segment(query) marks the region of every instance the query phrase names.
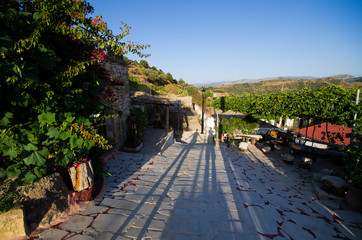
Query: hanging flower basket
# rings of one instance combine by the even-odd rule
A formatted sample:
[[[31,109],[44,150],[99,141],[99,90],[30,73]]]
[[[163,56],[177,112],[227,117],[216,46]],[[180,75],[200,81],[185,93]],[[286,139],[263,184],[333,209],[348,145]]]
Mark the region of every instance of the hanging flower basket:
[[[75,163],[73,167],[69,168],[69,173],[72,183],[74,192],[79,192],[83,190],[87,189],[93,186],[94,182],[94,172],[92,167],[91,160],[86,161],[86,158],[84,163]]]

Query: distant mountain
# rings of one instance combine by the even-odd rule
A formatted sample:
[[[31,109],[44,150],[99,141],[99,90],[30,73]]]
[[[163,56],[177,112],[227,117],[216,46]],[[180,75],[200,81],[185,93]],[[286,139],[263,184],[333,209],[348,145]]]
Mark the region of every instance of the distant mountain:
[[[280,91],[297,91],[302,89],[306,86],[310,87],[312,90],[316,90],[321,87],[325,86],[334,85],[338,85],[348,89],[353,87],[357,85],[362,88],[362,77],[355,77],[351,75],[343,74],[345,75],[339,75],[323,78],[317,78],[307,77],[295,79],[288,79],[291,77],[286,77],[274,78],[271,80],[263,79],[259,81],[253,82],[236,83],[227,85],[223,85],[208,87],[209,90],[216,92],[222,92],[232,94],[240,94],[244,93],[259,94],[275,92]]]
[[[316,77],[308,76],[282,76],[284,77],[279,77],[274,79],[307,79],[309,80],[316,79]]]
[[[228,85],[235,83],[233,80],[233,82],[221,81],[219,82],[203,83],[197,83],[193,84],[194,86],[199,87],[211,87],[215,86]]]
[[[362,80],[362,74],[355,76],[348,74],[338,74],[340,75],[326,76],[328,77],[319,78],[311,76],[287,76],[273,77],[269,77],[257,79],[241,79],[233,81],[222,81],[207,83],[198,83],[194,84],[194,86],[199,87],[203,87],[203,86],[207,87],[211,87],[229,85],[238,84],[251,83],[255,83],[264,81],[277,80],[283,80],[302,79],[306,80],[325,79],[330,78],[342,80],[349,82],[356,82],[354,81],[361,82]]]
[[[275,78],[269,77],[258,79],[241,79],[233,81],[223,81],[207,83],[197,83],[193,85],[197,87],[208,86],[212,87],[215,86],[219,86],[237,84],[250,83],[254,83],[258,82],[271,80],[278,79],[316,79],[315,77],[307,76],[284,76],[280,77],[273,77]]]
[[[351,82],[349,83],[356,82],[362,82],[362,76],[361,74],[359,75],[354,76],[349,74],[342,74],[338,75],[331,76],[328,78],[331,78],[343,80],[347,82]]]
[[[343,80],[354,79],[355,77],[355,76],[348,74],[341,74],[337,75],[329,76],[328,78],[340,79]]]

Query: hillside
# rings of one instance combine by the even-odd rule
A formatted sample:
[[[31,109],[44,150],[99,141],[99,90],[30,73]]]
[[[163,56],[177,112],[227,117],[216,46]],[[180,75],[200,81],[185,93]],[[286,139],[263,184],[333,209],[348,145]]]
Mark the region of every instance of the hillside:
[[[241,94],[245,92],[253,94],[258,94],[274,92],[284,90],[282,91],[300,90],[306,86],[309,86],[312,90],[316,90],[323,86],[335,85],[339,85],[345,88],[349,89],[356,85],[362,88],[362,82],[358,79],[352,82],[348,82],[344,80],[331,77],[323,78],[311,80],[309,79],[277,79],[264,81],[253,83],[245,83],[239,84],[225,85],[207,88],[212,91],[219,92],[226,92],[230,94]]]
[[[201,104],[201,98],[200,89],[191,84],[186,83],[181,79],[178,80],[174,79],[171,73],[165,73],[161,70],[154,66],[150,67],[147,61],[142,60],[138,63],[137,61],[130,60],[125,57],[124,58],[128,66],[128,71],[130,87],[130,91],[139,91],[144,92],[151,95],[156,95],[166,97],[172,95],[187,96],[191,96],[195,103]]]
[[[161,69],[157,69],[155,66],[151,67],[149,66],[147,61],[141,60],[139,64],[137,61],[130,60],[125,57],[124,58],[127,63],[128,67],[128,72],[130,84],[130,91],[141,91],[146,92],[152,95],[167,94],[167,89],[165,90],[166,86],[172,86],[170,87],[177,85],[177,82],[170,73],[164,73]]]

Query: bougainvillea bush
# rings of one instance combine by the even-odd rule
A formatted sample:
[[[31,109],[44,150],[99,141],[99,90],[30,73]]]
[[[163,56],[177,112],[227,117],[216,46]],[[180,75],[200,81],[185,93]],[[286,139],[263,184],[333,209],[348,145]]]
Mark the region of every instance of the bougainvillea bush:
[[[102,115],[105,107],[105,103],[99,100],[99,93],[103,92],[105,78],[104,71],[99,63],[105,59],[108,51],[120,55],[130,52],[141,56],[145,56],[140,51],[149,46],[124,42],[122,39],[129,34],[129,26],[122,23],[123,31],[118,35],[114,35],[100,16],[93,18],[89,16],[94,10],[86,1],[78,0],[22,0],[9,2],[0,5],[0,155],[0,178],[18,177],[21,182],[28,183],[47,174],[57,167],[71,165],[85,158],[88,150],[94,147],[108,148],[107,141],[99,134],[91,116]]]

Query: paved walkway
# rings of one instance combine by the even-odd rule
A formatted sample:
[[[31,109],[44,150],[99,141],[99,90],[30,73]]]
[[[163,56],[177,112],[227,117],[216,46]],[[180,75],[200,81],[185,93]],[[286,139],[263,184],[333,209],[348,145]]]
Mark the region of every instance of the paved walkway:
[[[40,239],[113,239],[224,239],[342,239],[362,239],[362,222],[361,215],[350,211],[338,210],[338,205],[332,202],[325,205],[315,198],[310,182],[310,172],[278,162],[273,162],[254,146],[250,146],[250,152],[242,153],[236,149],[215,145],[195,132],[186,134],[182,142],[173,144],[161,155],[121,153],[107,163],[107,168],[110,175],[106,176],[107,185],[105,193],[96,205],[89,207],[72,217],[67,221],[40,234]]]

